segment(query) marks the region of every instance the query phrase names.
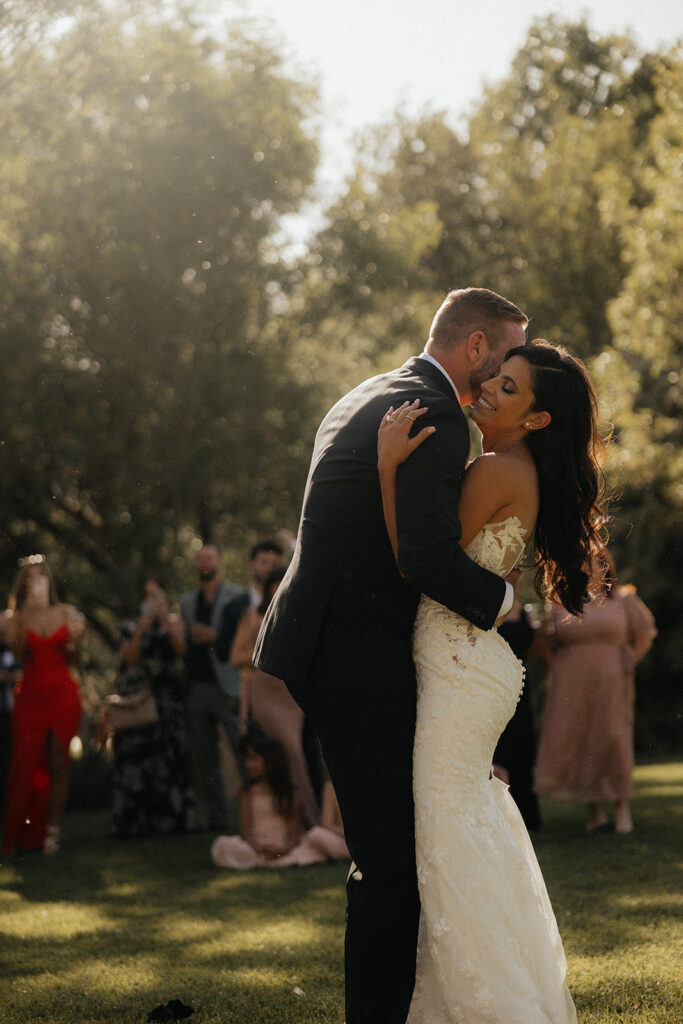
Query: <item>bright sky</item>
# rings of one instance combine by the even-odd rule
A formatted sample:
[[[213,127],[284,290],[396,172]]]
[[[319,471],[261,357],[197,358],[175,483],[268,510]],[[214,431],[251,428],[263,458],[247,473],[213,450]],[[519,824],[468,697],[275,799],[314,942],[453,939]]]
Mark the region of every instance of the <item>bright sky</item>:
[[[242,13],[271,20],[298,72],[318,78],[324,107],[323,156],[319,179],[324,201],[339,192],[354,157],[351,140],[355,131],[389,118],[399,104],[411,115],[427,107],[446,111],[454,126],[481,95],[483,83],[500,81],[509,71],[512,58],[525,39],[533,19],[555,13],[565,20],[577,20],[586,13],[589,25],[602,34],[631,30],[642,49],[665,49],[683,37],[683,4],[674,0],[596,0],[591,8],[577,0],[485,0],[261,0],[219,0],[217,7],[227,15]]]

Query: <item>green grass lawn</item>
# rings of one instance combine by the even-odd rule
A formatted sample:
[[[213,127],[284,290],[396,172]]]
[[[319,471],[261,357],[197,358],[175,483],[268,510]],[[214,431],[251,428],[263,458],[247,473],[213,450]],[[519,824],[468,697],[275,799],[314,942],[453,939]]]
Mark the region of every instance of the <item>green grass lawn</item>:
[[[196,1024],[305,1024],[316,1021],[343,1023],[343,981],[344,865],[241,874],[213,869],[208,857],[208,835],[126,842],[107,839],[105,814],[69,815],[62,854],[50,861],[38,854],[4,858],[0,866],[1,946],[0,1024],[92,1024],[145,1022],[147,1012],[157,1004],[176,997],[194,1006]],[[636,831],[632,836],[583,835],[583,809],[576,805],[545,804],[545,830],[534,840],[566,946],[569,984],[576,1000],[581,1024],[680,1024],[683,1020],[680,911],[683,850],[683,764],[642,766],[637,770]]]

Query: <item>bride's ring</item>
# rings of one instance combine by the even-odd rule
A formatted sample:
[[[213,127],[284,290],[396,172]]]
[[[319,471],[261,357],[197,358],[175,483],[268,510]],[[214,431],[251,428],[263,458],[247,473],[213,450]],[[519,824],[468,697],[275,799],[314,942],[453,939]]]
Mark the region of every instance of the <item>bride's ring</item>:
[[[407,414],[407,418],[413,421],[417,418],[416,414]]]
[[[391,415],[387,414],[385,418],[385,420],[388,424],[389,423],[394,421],[394,417]]]

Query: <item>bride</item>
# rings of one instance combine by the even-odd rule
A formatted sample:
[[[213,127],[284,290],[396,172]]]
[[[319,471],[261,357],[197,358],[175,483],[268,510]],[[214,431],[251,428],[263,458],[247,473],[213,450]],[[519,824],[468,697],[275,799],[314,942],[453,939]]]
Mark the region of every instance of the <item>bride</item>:
[[[419,686],[414,758],[417,866],[421,904],[416,983],[407,1024],[574,1024],[577,1015],[565,981],[565,958],[555,918],[529,836],[506,786],[491,775],[492,756],[498,737],[512,715],[523,684],[523,667],[496,630],[483,631],[423,594],[414,627],[413,650]],[[537,581],[546,596],[576,615],[588,600],[588,562],[599,545],[604,514],[598,503],[602,445],[597,430],[597,401],[585,367],[563,349],[537,342],[510,351],[498,376],[484,383],[471,415],[482,432],[484,452],[466,471],[459,512],[463,546],[474,561],[504,577],[519,564],[527,545],[533,542],[539,567]],[[386,414],[379,430],[378,463],[385,516],[394,551],[398,555],[394,483],[401,464],[436,428],[427,427],[409,436],[417,418],[428,411],[416,402]]]

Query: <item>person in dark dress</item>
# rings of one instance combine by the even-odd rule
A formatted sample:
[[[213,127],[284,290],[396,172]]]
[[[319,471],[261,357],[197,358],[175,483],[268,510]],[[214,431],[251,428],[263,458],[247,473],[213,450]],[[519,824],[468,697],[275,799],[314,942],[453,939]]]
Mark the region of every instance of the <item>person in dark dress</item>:
[[[113,787],[112,832],[119,837],[132,837],[151,834],[191,831],[197,827],[195,796],[191,785],[184,702],[184,686],[176,664],[186,648],[181,620],[170,613],[164,592],[156,579],[148,577],[143,584],[143,600],[139,617],[121,626],[121,659],[123,668],[140,666],[151,685],[158,707],[159,721],[147,725],[115,731],[113,739]],[[126,673],[122,672],[120,679],[121,696],[125,696]]]
[[[206,807],[208,828],[218,832],[225,832],[229,825],[230,811],[220,753],[220,726],[224,729],[226,739],[232,750],[237,771],[246,780],[246,769],[240,743],[242,732],[239,713],[240,697],[240,673],[218,658],[216,648],[225,606],[241,593],[241,588],[221,577],[222,557],[214,544],[205,544],[197,551],[195,562],[199,583],[198,588],[187,592],[180,598],[180,613],[184,624],[186,648],[184,673],[187,686],[186,710],[191,754],[196,788]]]
[[[519,698],[515,712],[499,739],[494,755],[494,773],[509,785],[511,794],[517,805],[528,830],[538,830],[541,826],[541,816],[539,800],[533,789],[533,777],[537,743],[528,678]],[[518,659],[523,662],[529,658],[535,637],[535,631],[524,608],[519,602],[515,602],[509,617],[498,628],[498,632],[507,642]]]
[[[346,975],[346,1024],[404,1024],[414,988],[419,907],[415,860],[412,760],[416,706],[416,685],[410,638],[421,591],[485,630],[511,608],[514,595],[510,584],[475,564],[460,547],[459,498],[469,451],[469,430],[461,406],[479,398],[481,383],[497,373],[507,351],[525,342],[526,316],[514,304],[487,289],[471,288],[450,292],[435,317],[425,351],[398,369],[366,381],[332,407],[317,432],[296,547],[287,574],[267,612],[255,651],[255,666],[284,681],[316,731],[341,810],[347,844],[354,862],[347,885]],[[377,431],[387,410],[418,399],[427,410],[418,427],[435,426],[435,435],[398,468],[397,489],[399,568],[386,532],[377,467]]]

